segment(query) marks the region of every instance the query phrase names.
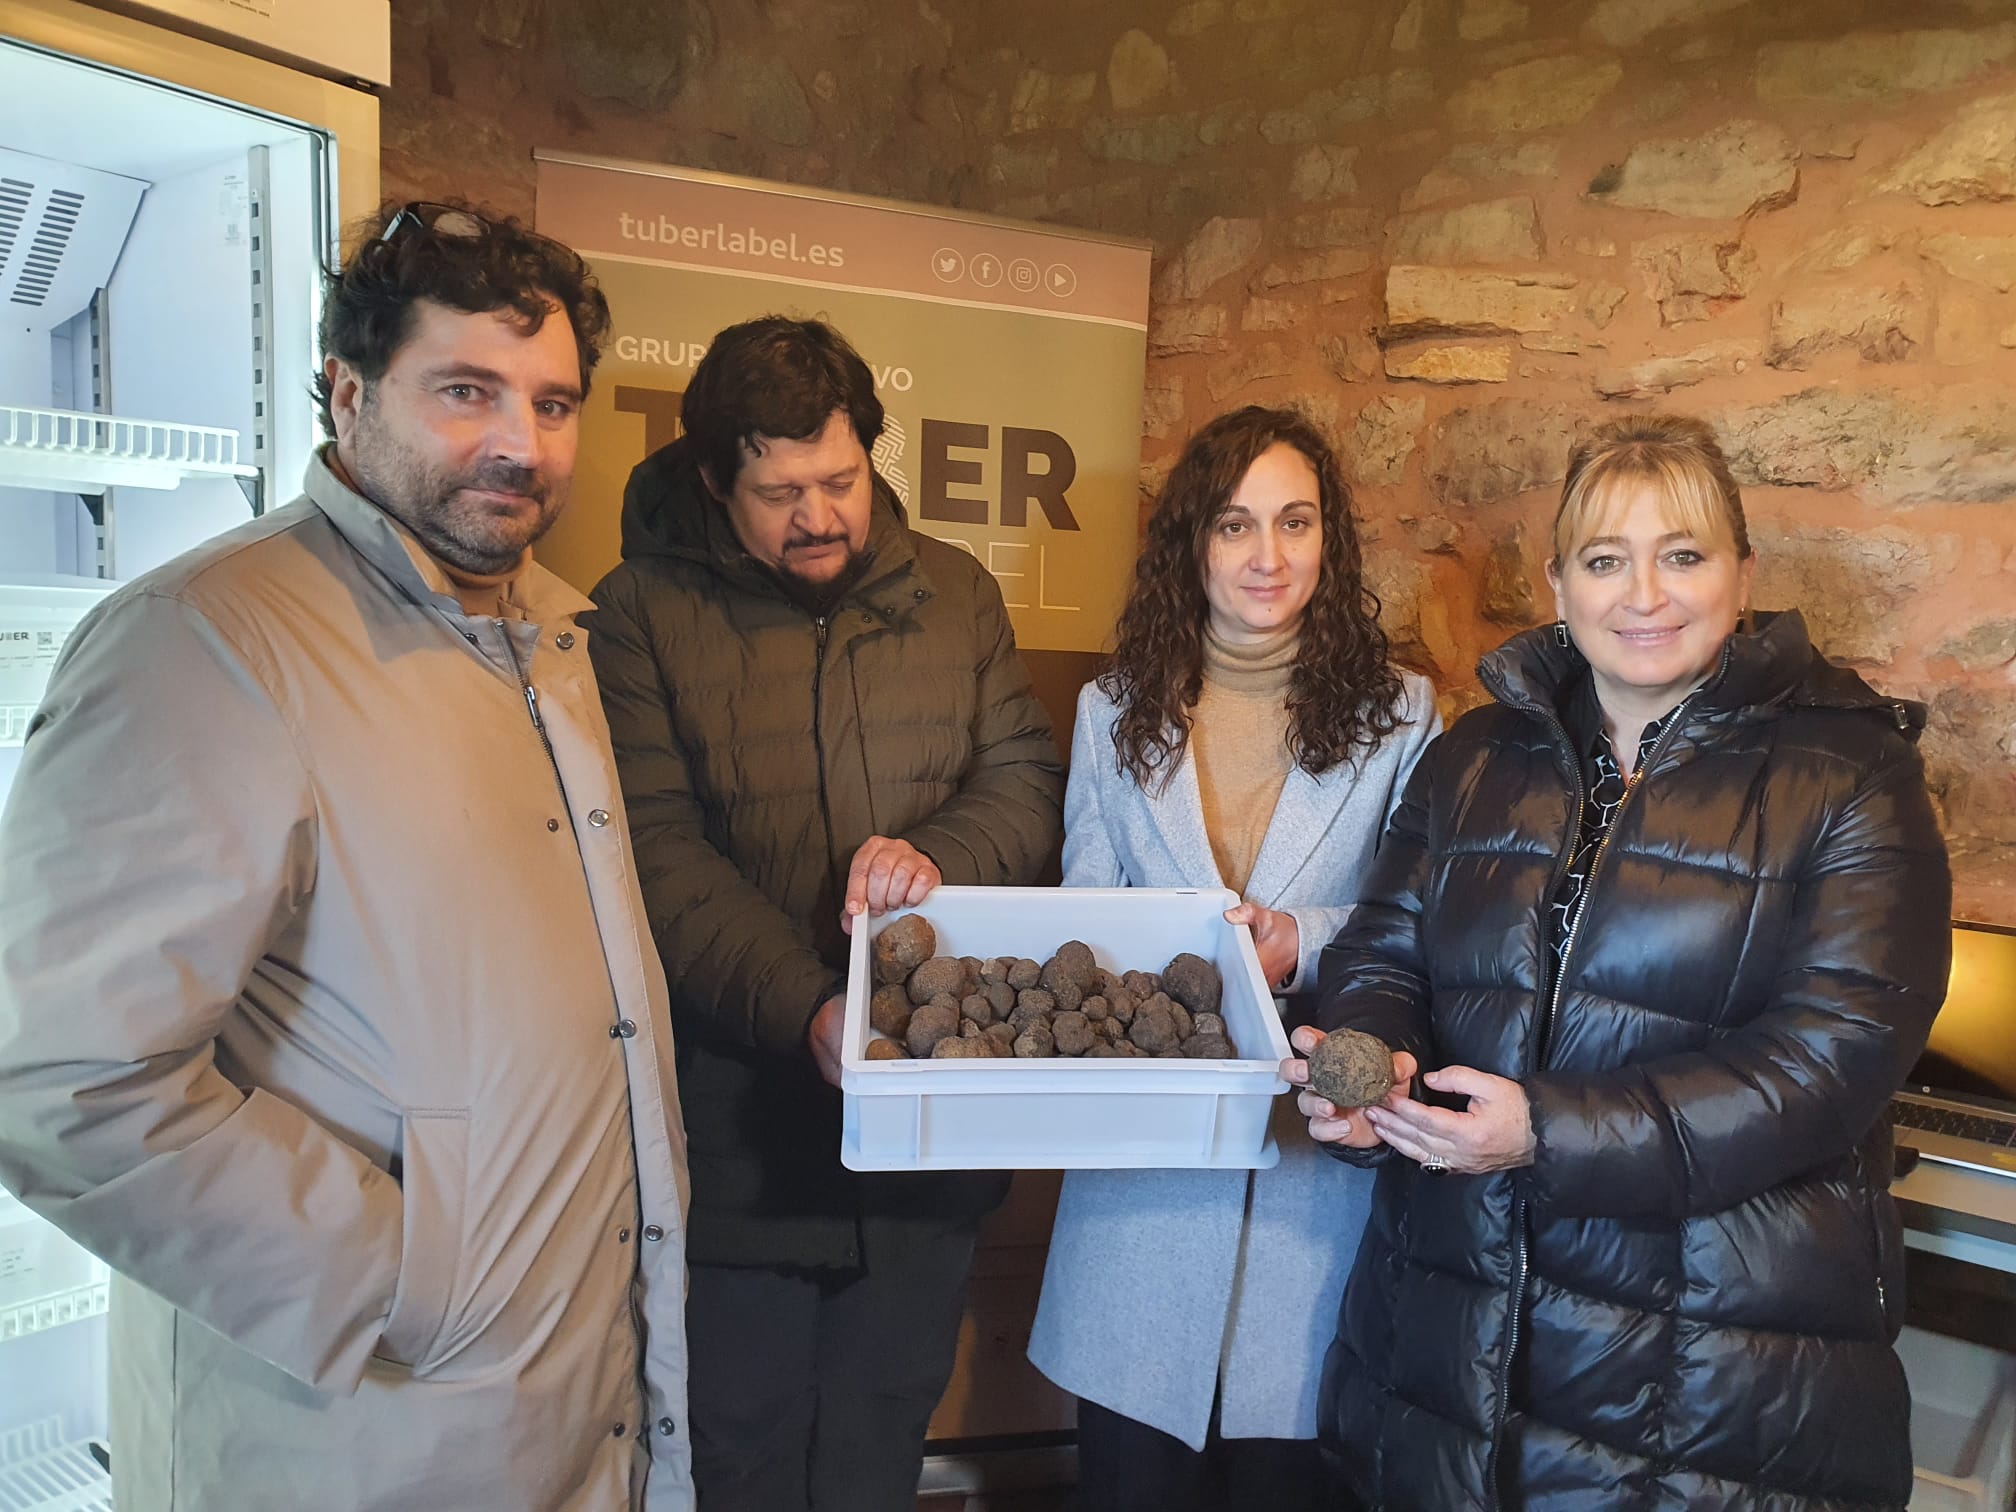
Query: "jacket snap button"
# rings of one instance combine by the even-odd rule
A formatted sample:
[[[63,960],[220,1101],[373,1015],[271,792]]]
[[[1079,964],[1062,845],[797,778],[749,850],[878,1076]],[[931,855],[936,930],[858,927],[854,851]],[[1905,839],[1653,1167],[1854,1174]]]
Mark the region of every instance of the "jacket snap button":
[[[619,1229],[618,1235],[619,1243],[628,1243],[631,1231],[626,1227]]]
[[[657,1427],[659,1433],[664,1436],[670,1436],[675,1433],[676,1426],[673,1419],[665,1417],[658,1420]]]
[[[874,614],[869,611],[864,611],[861,616],[863,623],[873,624],[875,618]]]
[[[559,822],[556,818],[549,818],[546,822],[546,826],[550,832],[557,832],[560,827]]]
[[[612,1436],[618,1438],[624,1437],[627,1431],[627,1425],[623,1423],[619,1422],[612,1426]]]
[[[556,636],[556,646],[562,650],[571,650],[576,640],[572,632],[562,632]]]
[[[588,819],[591,826],[599,828],[607,825],[609,818],[607,811],[598,808],[590,811]]]
[[[914,599],[920,602],[927,597],[925,590],[919,589],[914,592]]]
[[[624,1019],[609,1028],[610,1038],[617,1038],[628,1039],[634,1037],[636,1030],[636,1025],[632,1020]]]
[[[643,1230],[643,1236],[647,1241],[656,1242],[664,1239],[664,1230],[656,1224],[647,1224]]]

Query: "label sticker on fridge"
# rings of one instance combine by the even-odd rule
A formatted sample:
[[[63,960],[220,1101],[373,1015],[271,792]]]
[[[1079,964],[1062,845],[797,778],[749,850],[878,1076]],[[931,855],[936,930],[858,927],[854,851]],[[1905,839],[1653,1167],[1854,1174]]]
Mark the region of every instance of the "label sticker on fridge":
[[[0,625],[0,747],[23,745],[29,722],[41,699],[52,669],[70,632],[69,627],[15,626]]]

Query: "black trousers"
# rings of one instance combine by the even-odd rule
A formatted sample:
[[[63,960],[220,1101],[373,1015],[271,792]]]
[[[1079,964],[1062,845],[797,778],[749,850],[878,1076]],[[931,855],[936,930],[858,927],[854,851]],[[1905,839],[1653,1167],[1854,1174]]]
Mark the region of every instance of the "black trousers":
[[[689,1403],[698,1512],[913,1512],[926,1432],[952,1370],[975,1241],[976,1224],[906,1245],[902,1253],[863,1272],[831,1272],[691,1265],[688,1292]]]
[[[1335,1512],[1338,1502],[1315,1440],[1225,1439],[1219,1435],[1215,1411],[1205,1449],[1193,1450],[1184,1442],[1138,1421],[1083,1399],[1078,1403],[1078,1512]]]

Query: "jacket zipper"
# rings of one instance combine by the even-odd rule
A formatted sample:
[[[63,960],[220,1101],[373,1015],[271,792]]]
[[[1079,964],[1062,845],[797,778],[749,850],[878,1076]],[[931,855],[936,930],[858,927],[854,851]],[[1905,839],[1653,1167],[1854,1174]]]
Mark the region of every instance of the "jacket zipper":
[[[1505,1419],[1509,1408],[1510,1376],[1521,1336],[1521,1311],[1530,1268],[1526,1216],[1526,1199],[1522,1188],[1516,1190],[1511,1222],[1514,1239],[1514,1261],[1505,1349],[1498,1369],[1491,1445],[1486,1468],[1486,1490],[1492,1506],[1503,1505],[1499,1484],[1499,1458]],[[1558,857],[1544,898],[1550,902],[1558,890],[1579,842],[1586,797],[1580,764],[1564,725],[1550,709],[1544,715],[1556,735],[1561,749],[1568,751],[1573,795],[1567,845]],[[1534,1041],[1529,1040],[1526,1073],[1529,1077],[1536,1068],[1538,1055]],[[1558,986],[1559,969],[1545,986],[1550,995]],[[1547,904],[1543,902],[1543,922]]]
[[[1637,765],[1592,861],[1581,890],[1580,901],[1546,993],[1544,1014],[1529,1045],[1528,1076],[1538,1069],[1548,1050],[1567,968],[1583,921],[1588,912],[1595,880],[1629,802],[1683,725],[1687,713],[1699,693],[1699,688],[1682,701],[1651,751]],[[1510,1377],[1520,1339],[1524,1296],[1531,1275],[1526,1200],[1522,1192],[1516,1199],[1512,1219],[1515,1231],[1515,1256],[1506,1349],[1499,1368],[1491,1450],[1487,1466],[1488,1486],[1494,1505],[1502,1505],[1498,1475],[1504,1425],[1509,1406]],[[1560,719],[1549,711],[1547,717],[1562,745],[1569,751],[1574,779],[1574,817],[1569,848],[1559,860],[1546,899],[1551,900],[1572,860],[1574,847],[1580,836],[1585,796],[1579,759]],[[1730,652],[1725,644],[1720,670],[1726,670]]]
[[[812,730],[818,779],[818,795],[830,872],[837,864],[836,851],[828,790],[823,739],[823,677],[825,656],[828,642],[830,621],[827,615],[819,615],[814,618],[815,634],[815,664],[812,683]]]
[[[561,793],[563,804],[566,800],[564,783],[553,747],[539,710],[536,691],[530,682],[503,620],[499,618],[494,620],[515,674],[533,726],[547,755]]]

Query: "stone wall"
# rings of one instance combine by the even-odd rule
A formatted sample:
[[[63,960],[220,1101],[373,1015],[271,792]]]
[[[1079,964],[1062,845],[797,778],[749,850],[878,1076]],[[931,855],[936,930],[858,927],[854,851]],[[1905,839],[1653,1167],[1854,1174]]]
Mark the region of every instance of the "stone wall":
[[[1801,606],[1823,645],[1889,690],[1931,702],[1927,760],[1966,872],[1965,907],[2016,923],[2016,291],[2016,0],[1160,0],[1105,7],[1079,0],[771,0],[395,0],[397,85],[384,112],[387,193],[465,195],[529,211],[534,144],[654,159],[1152,237],[1158,252],[1142,476],[1152,488],[1191,429],[1228,405],[1296,399],[1328,427],[1349,460],[1391,633],[1458,706],[1477,697],[1469,670],[1481,649],[1552,612],[1539,562],[1553,492],[1572,438],[1601,417],[1658,404],[1710,416],[1726,438],[1751,504],[1763,607]]]

